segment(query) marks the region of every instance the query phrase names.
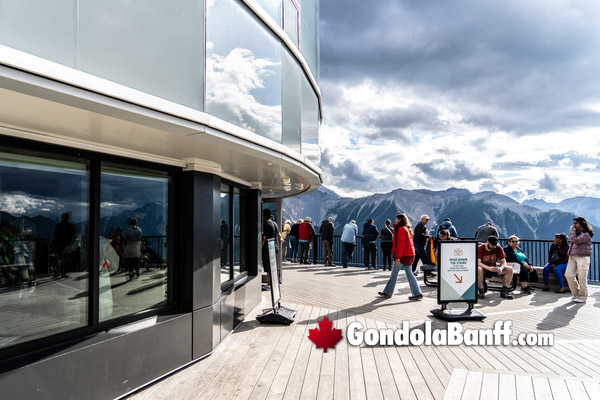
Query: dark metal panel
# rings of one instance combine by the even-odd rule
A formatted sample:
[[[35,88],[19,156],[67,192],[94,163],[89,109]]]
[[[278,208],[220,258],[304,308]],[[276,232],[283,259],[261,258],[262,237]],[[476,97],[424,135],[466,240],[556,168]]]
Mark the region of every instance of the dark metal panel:
[[[236,292],[224,297],[221,302],[221,338],[224,339],[233,329],[234,325],[234,311],[235,313],[234,304],[234,300]]]
[[[212,330],[212,340],[213,350],[221,341],[221,302],[219,301],[213,305],[212,309],[213,313]]]
[[[106,334],[105,339],[69,352],[0,375],[2,386],[2,398],[13,399],[53,398],[60,399],[106,399],[118,397],[186,364],[192,360],[192,316],[188,314],[133,332],[118,335]]]
[[[214,343],[213,336],[213,307],[207,307],[193,312],[192,317],[193,315],[193,344],[192,346],[193,350],[192,355],[194,359],[201,357],[211,352],[214,348],[213,343]]]
[[[219,279],[220,257],[218,243],[220,236],[219,224],[220,208],[220,178],[214,175],[192,171],[183,172],[184,193],[182,226],[183,230],[183,278],[184,282],[183,295],[184,308],[189,311],[210,307],[214,302],[215,292],[220,294],[220,283]]]

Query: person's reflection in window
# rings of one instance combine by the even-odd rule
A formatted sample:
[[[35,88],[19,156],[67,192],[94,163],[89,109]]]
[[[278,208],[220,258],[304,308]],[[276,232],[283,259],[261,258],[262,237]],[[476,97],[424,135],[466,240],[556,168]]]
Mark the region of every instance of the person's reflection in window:
[[[141,254],[141,247],[142,233],[141,229],[137,226],[137,222],[136,218],[130,218],[130,225],[127,229],[124,235],[127,243],[124,253],[125,264],[127,265],[130,280],[134,279],[134,273],[136,278],[140,277],[139,265]]]
[[[221,220],[221,226],[220,224],[221,232],[220,240],[221,262],[222,267],[227,265],[227,259],[229,240],[230,237],[229,232],[229,228],[225,220]]]
[[[74,224],[69,221],[70,217],[70,213],[67,212],[62,214],[60,222],[55,226],[53,238],[54,249],[58,257],[58,270],[55,278],[68,278],[67,272],[72,269],[76,244],[77,231]]]

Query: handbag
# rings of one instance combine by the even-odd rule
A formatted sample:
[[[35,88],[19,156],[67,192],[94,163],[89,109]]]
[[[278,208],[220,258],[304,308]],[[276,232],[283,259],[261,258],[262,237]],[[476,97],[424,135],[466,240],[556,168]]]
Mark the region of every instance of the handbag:
[[[508,263],[508,266],[512,267],[514,275],[515,274],[519,274],[521,269],[521,264],[520,264],[516,262],[512,262],[514,263]]]
[[[560,260],[560,255],[558,251],[555,251],[552,255],[550,260],[550,264],[557,265],[559,260]]]

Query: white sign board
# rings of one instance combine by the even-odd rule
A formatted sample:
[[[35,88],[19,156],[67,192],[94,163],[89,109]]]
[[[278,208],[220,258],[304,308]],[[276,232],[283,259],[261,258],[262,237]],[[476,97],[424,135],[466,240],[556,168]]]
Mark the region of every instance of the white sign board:
[[[453,302],[477,302],[477,242],[473,241],[441,241],[440,246],[438,265],[438,304]]]
[[[279,279],[278,275],[276,254],[275,245],[275,239],[268,239],[268,250],[269,258],[271,273],[271,289],[273,309],[277,307],[280,300],[280,294]]]

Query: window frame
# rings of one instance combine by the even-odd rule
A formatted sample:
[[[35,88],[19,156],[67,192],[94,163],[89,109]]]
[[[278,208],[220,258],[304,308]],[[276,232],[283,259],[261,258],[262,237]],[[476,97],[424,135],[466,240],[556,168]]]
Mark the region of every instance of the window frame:
[[[181,168],[97,152],[1,135],[3,148],[17,151],[22,149],[58,156],[77,157],[89,163],[89,214],[88,265],[98,265],[99,249],[100,203],[100,179],[102,162],[158,170],[168,173],[172,180],[168,195],[169,206],[168,211],[169,225],[167,230],[168,246],[167,254],[171,254],[170,258],[174,282],[172,303],[155,308],[99,322],[99,268],[90,268],[89,274],[87,326],[77,328],[20,343],[0,349],[0,373],[14,369],[13,357],[25,358],[27,362],[32,362],[74,344],[84,337],[92,335],[153,316],[180,310],[182,306],[181,251],[174,245],[181,242],[180,234],[175,227],[181,226],[181,213],[176,211],[175,202],[180,199],[182,172]]]

